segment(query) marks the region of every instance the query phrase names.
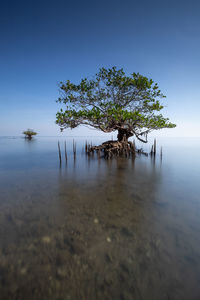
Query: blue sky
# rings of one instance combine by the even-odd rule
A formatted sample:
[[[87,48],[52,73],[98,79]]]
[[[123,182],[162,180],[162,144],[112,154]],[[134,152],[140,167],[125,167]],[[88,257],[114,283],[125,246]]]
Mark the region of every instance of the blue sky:
[[[167,97],[166,104],[163,114],[178,125],[176,129],[160,130],[157,135],[168,136],[200,136],[200,104],[199,87],[200,77],[199,73],[200,65],[200,1],[125,1],[110,0],[94,1],[36,1],[31,1],[5,1],[1,4],[0,19],[0,135],[20,135],[25,128],[33,128],[41,135],[60,135],[59,129],[55,122],[55,116],[60,107],[55,101],[58,97],[58,82],[69,79],[77,83],[83,77],[90,77],[98,71],[99,67],[123,67],[127,74],[134,72],[139,72],[143,75],[150,77],[159,84],[160,88]],[[91,135],[98,134],[98,132],[81,127],[72,131],[68,129],[63,133],[67,135]]]

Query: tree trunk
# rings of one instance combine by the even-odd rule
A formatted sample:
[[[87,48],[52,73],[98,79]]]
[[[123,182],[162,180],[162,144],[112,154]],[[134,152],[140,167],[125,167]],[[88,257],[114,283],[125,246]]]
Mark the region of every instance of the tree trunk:
[[[124,143],[128,143],[128,138],[134,135],[127,129],[120,129],[119,128],[117,137],[119,142]]]

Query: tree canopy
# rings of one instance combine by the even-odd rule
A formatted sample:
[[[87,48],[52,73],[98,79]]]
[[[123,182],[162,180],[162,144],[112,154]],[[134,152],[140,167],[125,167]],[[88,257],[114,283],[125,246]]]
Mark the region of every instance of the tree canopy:
[[[31,139],[32,139],[32,136],[37,135],[36,131],[35,133],[34,130],[30,129],[28,129],[22,133],[24,134],[26,138]]]
[[[102,67],[92,80],[85,78],[81,80],[79,84],[75,84],[68,80],[59,84],[60,96],[57,101],[65,105],[56,115],[56,123],[60,126],[61,130],[68,128],[72,129],[80,125],[87,125],[107,133],[118,130],[118,140],[125,138],[127,139],[131,136],[136,136],[140,141],[147,142],[147,136],[151,131],[166,128],[174,128],[176,125],[170,122],[168,118],[164,118],[162,114],[158,113],[164,108],[160,100],[165,98],[158,86],[154,81],[138,73],[133,73],[128,77],[123,70],[115,67],[108,69]]]

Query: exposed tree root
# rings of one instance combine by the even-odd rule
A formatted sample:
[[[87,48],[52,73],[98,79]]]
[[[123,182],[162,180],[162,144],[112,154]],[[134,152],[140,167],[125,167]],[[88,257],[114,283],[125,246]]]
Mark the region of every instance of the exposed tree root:
[[[111,141],[107,141],[98,146],[88,146],[87,150],[88,154],[93,153],[95,150],[99,155],[102,151],[103,153],[105,158],[108,159],[114,156],[123,156],[127,157],[131,155],[135,155],[137,153],[148,155],[141,149],[139,149],[137,150],[134,143],[128,141],[124,142],[109,140]]]

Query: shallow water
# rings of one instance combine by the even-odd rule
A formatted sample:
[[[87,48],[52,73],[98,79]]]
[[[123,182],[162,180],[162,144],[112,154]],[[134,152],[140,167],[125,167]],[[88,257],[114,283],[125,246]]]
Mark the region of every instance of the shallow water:
[[[63,156],[61,169],[58,164],[57,138],[38,138],[29,142],[21,138],[0,138],[0,291],[1,299],[23,300],[64,299],[120,299],[177,300],[200,299],[200,139],[160,139],[158,148],[163,145],[163,156],[161,161],[159,152],[155,159],[141,156],[108,160],[99,159],[95,156],[89,158],[81,151],[86,138],[75,138],[78,150],[75,162],[72,153],[72,139],[68,138],[59,139],[63,153],[65,139],[67,141],[68,161],[66,166]],[[94,144],[100,144],[104,139],[90,137]]]

